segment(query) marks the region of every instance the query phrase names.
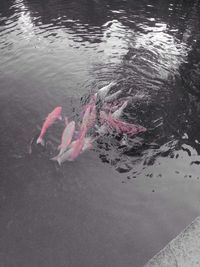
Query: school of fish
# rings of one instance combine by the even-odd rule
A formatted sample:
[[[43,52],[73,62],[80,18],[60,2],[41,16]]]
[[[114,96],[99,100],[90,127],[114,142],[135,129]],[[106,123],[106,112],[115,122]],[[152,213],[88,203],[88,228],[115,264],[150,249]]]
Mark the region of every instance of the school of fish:
[[[67,117],[64,118],[65,123],[65,127],[62,134],[60,144],[58,147],[58,154],[50,160],[57,161],[59,165],[66,161],[73,161],[80,155],[93,147],[93,142],[98,139],[98,137],[108,132],[115,132],[122,135],[125,134],[131,136],[144,132],[147,130],[145,127],[139,125],[131,124],[120,119],[122,115],[124,110],[128,104],[128,100],[115,104],[122,92],[122,90],[119,90],[113,94],[109,94],[110,90],[116,85],[116,82],[112,82],[97,91],[98,92],[91,96],[89,102],[83,107],[82,118],[81,123],[77,126],[75,120],[69,121]],[[62,107],[58,106],[50,113],[49,113],[44,122],[40,133],[38,139],[37,137],[36,143],[44,146],[45,144],[44,137],[50,127],[58,120],[63,120],[62,115]],[[97,129],[94,133],[90,133],[90,129]],[[76,132],[78,127],[78,133]]]

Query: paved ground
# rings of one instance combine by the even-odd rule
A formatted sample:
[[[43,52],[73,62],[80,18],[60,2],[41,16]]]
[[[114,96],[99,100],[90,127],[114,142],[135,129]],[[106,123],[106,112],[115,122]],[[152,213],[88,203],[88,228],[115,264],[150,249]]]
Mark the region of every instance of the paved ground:
[[[200,217],[197,217],[189,226],[174,239],[162,250],[149,261],[144,267],[161,267],[159,266],[166,267],[199,267],[200,265]]]

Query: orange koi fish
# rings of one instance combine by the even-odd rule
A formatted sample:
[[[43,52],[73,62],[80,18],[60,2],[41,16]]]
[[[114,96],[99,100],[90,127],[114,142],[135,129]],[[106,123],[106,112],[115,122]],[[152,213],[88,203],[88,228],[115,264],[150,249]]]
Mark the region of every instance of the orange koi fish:
[[[118,119],[113,118],[111,113],[107,115],[105,112],[101,111],[100,113],[100,117],[102,121],[103,122],[107,124],[110,127],[114,129],[119,133],[121,134],[125,133],[132,136],[133,135],[135,135],[139,133],[144,132],[147,130],[145,127],[138,125],[132,124],[125,122],[122,121]]]
[[[46,133],[47,129],[58,119],[62,119],[61,115],[62,109],[62,107],[58,106],[60,107],[56,107],[51,113],[50,112],[46,118],[41,130],[40,134],[36,142],[38,144],[44,145],[44,141],[43,138]]]
[[[90,103],[86,106],[86,108],[85,112],[83,116],[82,123],[80,128],[80,132],[84,131],[82,130],[86,128],[87,128],[87,130],[92,127],[95,122],[96,118],[96,109],[95,100],[91,99]],[[94,99],[96,99],[95,97]],[[80,134],[81,136],[81,133]]]

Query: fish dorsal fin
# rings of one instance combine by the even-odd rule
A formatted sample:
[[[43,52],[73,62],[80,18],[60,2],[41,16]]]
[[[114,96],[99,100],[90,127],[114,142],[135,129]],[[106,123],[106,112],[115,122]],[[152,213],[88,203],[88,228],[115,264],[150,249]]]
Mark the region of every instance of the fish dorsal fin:
[[[64,119],[65,125],[66,127],[69,123],[69,121],[67,115]]]

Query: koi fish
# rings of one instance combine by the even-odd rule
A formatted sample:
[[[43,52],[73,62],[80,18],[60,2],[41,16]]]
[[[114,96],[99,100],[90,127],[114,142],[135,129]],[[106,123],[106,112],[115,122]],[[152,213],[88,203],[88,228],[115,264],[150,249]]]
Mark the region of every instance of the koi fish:
[[[92,127],[95,122],[96,118],[96,109],[95,102],[92,103],[87,105],[87,107],[83,116],[82,123],[80,129],[80,136],[84,128],[88,129]]]
[[[118,91],[106,97],[104,101],[107,102],[111,102],[117,99],[122,92],[122,90],[118,90]]]
[[[69,146],[69,149],[65,151],[65,152],[60,155],[54,156],[56,157],[51,158],[51,160],[56,161],[57,161],[60,166],[63,162],[64,162],[68,160],[69,160],[69,158],[74,149],[74,147],[76,143],[78,140],[75,140],[77,141],[73,141]]]
[[[98,98],[101,100],[103,100],[109,92],[111,88],[115,85],[116,85],[116,82],[111,82],[111,83],[105,86],[100,89],[99,90],[97,93]]]
[[[107,121],[108,117],[108,116],[105,111],[100,111],[100,119],[102,123],[102,124]]]
[[[127,103],[130,99],[130,97],[122,97],[124,98],[117,99],[111,102],[104,102],[101,108],[103,110],[107,110],[113,112],[114,112],[122,106],[127,100]]]
[[[64,118],[65,124],[66,127],[69,122],[67,117]]]
[[[84,145],[84,140],[87,130],[86,126],[81,132],[79,139],[77,141],[73,147],[72,153],[69,155],[69,159],[67,160],[72,161],[77,158],[79,154],[80,154],[82,149]]]
[[[107,133],[108,133],[108,128],[106,124],[105,123],[99,127],[98,126],[98,130],[97,131],[99,135],[103,135]]]
[[[83,116],[82,122],[80,128],[80,133],[83,129],[87,128],[88,123],[89,121],[91,109],[91,107],[92,106],[88,105]]]
[[[111,103],[104,103],[101,109],[105,111],[114,112],[122,105],[117,104],[113,103],[115,104]]]
[[[92,107],[91,105],[91,110],[89,120],[88,118],[88,123],[87,127],[90,128],[94,125],[96,118],[96,108],[95,103]]]
[[[138,125],[136,125],[121,121],[121,120],[113,118],[112,115],[112,114],[107,115],[105,112],[101,111],[100,113],[100,117],[102,121],[108,125],[109,127],[114,128],[117,132],[121,134],[125,133],[132,136],[133,135],[135,135],[139,133],[144,132],[147,130],[145,127]]]
[[[71,142],[75,129],[75,121],[71,121],[71,122],[67,124],[62,134],[61,143],[58,148],[59,150],[60,148],[60,151],[58,155],[58,156],[62,154],[63,154],[63,153],[67,148]]]
[[[122,106],[113,113],[112,112],[112,117],[115,119],[119,119],[121,116],[128,103],[128,101],[125,101]]]
[[[70,158],[75,148],[75,147],[79,141],[79,139],[74,141],[69,145],[69,149],[64,152],[64,153],[53,158],[51,160],[57,161],[59,164],[60,166],[63,162],[68,161],[72,161],[72,159]],[[92,142],[95,140],[90,137],[85,137],[87,138],[84,138],[83,142],[83,146],[79,154],[80,154],[86,151],[87,150],[92,148]]]
[[[95,104],[97,99],[97,94],[95,94],[91,96],[89,104]]]
[[[83,111],[85,112],[88,107],[88,106],[95,105],[97,100],[97,93],[93,95],[90,97],[90,100],[88,104],[87,104],[83,107]],[[84,113],[80,113],[83,114],[84,114]]]
[[[86,151],[87,150],[92,148],[92,144],[94,140],[95,139],[90,138],[92,137],[87,137],[84,139],[84,143],[81,153]]]
[[[58,106],[60,107],[56,107],[51,113],[49,113],[45,120],[45,122],[44,122],[39,136],[36,142],[38,144],[44,145],[44,141],[43,138],[48,128],[58,119],[62,119],[61,115],[62,109],[62,107]]]

